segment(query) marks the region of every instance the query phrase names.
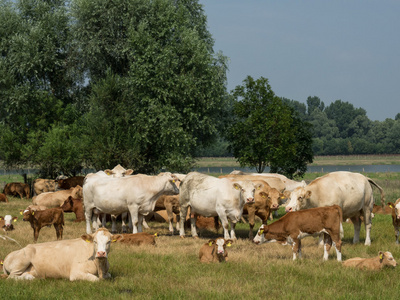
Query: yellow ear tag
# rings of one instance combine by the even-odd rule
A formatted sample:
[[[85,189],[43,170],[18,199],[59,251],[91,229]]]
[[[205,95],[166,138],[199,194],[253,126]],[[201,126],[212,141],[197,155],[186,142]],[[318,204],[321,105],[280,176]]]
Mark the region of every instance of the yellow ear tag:
[[[261,186],[259,186],[258,185],[257,190],[260,190],[261,188]]]
[[[391,205],[388,206],[391,208],[393,208],[393,206]]]
[[[382,260],[383,259],[383,255],[381,254],[379,258]]]
[[[112,174],[110,172],[106,172],[107,176],[108,175]]]
[[[209,246],[212,246],[212,242],[209,242]]]
[[[285,199],[285,196],[281,196],[280,199]]]
[[[227,247],[231,247],[231,243],[229,243],[228,242]]]
[[[174,183],[175,183],[175,180],[171,181]]]
[[[32,215],[34,215],[34,211],[32,211]]]
[[[263,234],[264,230],[260,230],[260,234]]]
[[[117,241],[115,238],[114,240],[112,240],[113,243]]]
[[[23,215],[23,213],[24,212],[20,211],[20,214]]]
[[[86,240],[86,242],[90,243],[90,240]]]
[[[158,234],[156,233],[153,235],[156,237],[158,237]]]
[[[262,198],[266,198],[266,195],[264,194],[263,193]]]
[[[14,222],[18,221],[16,220],[18,219],[14,219]]]
[[[239,190],[239,188],[236,184],[235,187],[235,189]]]

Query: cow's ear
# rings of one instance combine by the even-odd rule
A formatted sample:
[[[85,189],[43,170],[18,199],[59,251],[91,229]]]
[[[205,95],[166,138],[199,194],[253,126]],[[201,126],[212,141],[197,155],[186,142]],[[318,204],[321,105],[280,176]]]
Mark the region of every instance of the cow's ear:
[[[0,220],[3,220],[4,219],[1,215],[0,218]]]
[[[311,191],[307,191],[304,198],[307,199],[311,197],[312,193]]]
[[[110,169],[106,169],[104,172],[108,175],[111,176],[109,175],[113,175],[113,173]]]
[[[264,185],[262,183],[258,183],[256,186],[256,190],[260,190]]]
[[[229,247],[231,247],[231,245],[233,242],[233,240],[229,239],[224,242],[226,242],[226,246]]]
[[[394,208],[395,206],[392,202],[388,202],[387,204],[390,208]]]
[[[264,192],[260,192],[260,196],[265,199],[268,197],[268,194]]]
[[[93,242],[93,236],[89,234],[85,234],[80,237],[85,241],[89,243]]]
[[[210,245],[208,246],[213,246],[211,245],[215,244],[215,240],[211,240],[213,239],[209,240],[208,244]]]
[[[379,251],[379,255],[380,263],[381,263],[384,257],[384,253],[381,251]]]
[[[242,188],[240,184],[236,183],[234,183],[233,186],[236,190],[241,190]]]
[[[112,235],[111,240],[112,243],[116,242],[122,239],[123,237],[123,235],[119,234],[114,234],[116,235]]]
[[[16,222],[17,221],[17,217],[13,217],[13,221]]]
[[[134,172],[133,171],[132,169],[129,169],[124,172],[124,176],[130,175]]]

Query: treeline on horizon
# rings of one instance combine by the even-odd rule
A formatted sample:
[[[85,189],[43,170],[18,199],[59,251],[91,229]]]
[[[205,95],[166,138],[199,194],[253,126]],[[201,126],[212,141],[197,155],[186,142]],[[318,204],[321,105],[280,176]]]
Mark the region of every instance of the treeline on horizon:
[[[396,114],[395,119],[388,118],[383,121],[372,121],[367,117],[365,108],[355,108],[353,104],[337,100],[326,106],[320,98],[316,96],[310,96],[305,103],[285,98],[281,98],[284,102],[295,110],[303,121],[309,122],[312,126],[313,143],[312,148],[315,155],[346,155],[369,154],[400,154],[400,113]],[[214,157],[233,156],[228,150],[228,143],[223,139],[219,139],[217,143],[207,148],[201,149],[198,154],[199,156]]]

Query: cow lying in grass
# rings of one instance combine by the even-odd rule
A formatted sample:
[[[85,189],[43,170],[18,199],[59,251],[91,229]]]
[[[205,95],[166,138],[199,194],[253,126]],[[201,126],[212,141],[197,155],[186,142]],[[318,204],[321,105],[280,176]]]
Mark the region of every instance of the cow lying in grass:
[[[101,228],[93,234],[84,234],[80,238],[36,244],[31,244],[22,249],[12,252],[4,259],[3,268],[4,272],[9,278],[30,280],[31,279],[39,278],[43,279],[48,278],[65,278],[71,281],[78,280],[98,281],[100,279],[112,278],[109,272],[108,254],[110,250],[110,243],[120,239],[121,235],[111,235],[107,229]]]
[[[228,254],[226,248],[231,246],[232,240],[230,239],[225,240],[224,238],[218,238],[214,240],[210,240],[201,247],[199,253],[199,257],[200,261],[205,263],[214,262],[224,262],[228,260],[227,255],[228,257]]]
[[[14,226],[13,226],[12,222],[16,222],[17,221],[17,217],[13,217],[10,215],[5,215],[5,217],[0,216],[0,228],[4,231],[6,232],[14,230]]]
[[[343,266],[348,267],[353,267],[361,269],[379,270],[385,267],[386,266],[391,267],[395,267],[398,265],[397,264],[391,253],[392,252],[384,252],[380,251],[377,257],[369,258],[362,258],[358,257],[349,259],[343,262]]]

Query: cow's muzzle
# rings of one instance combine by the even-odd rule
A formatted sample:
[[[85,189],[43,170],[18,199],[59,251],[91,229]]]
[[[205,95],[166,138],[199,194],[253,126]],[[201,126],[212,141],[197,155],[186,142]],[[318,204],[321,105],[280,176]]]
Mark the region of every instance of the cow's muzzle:
[[[107,255],[105,251],[98,251],[96,254],[96,258],[103,258],[107,257]]]

